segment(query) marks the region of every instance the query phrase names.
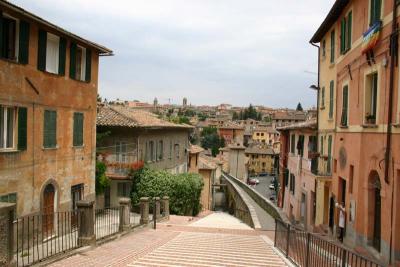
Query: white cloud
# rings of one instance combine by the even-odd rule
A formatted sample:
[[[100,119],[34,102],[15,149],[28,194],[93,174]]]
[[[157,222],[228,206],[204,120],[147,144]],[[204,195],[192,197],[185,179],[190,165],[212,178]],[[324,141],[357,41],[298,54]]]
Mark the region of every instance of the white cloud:
[[[11,1],[77,34],[107,46],[115,51],[116,57],[101,59],[99,89],[101,94],[108,98],[140,99],[150,101],[156,96],[164,103],[168,98],[178,101],[185,96],[194,104],[214,104],[222,102],[245,105],[250,102],[272,106],[295,106],[299,100],[307,106],[312,105],[315,101],[313,94],[307,90],[308,85],[316,82],[316,76],[304,73],[305,70],[315,71],[317,67],[316,49],[308,44],[309,39],[320,24],[334,1],[308,0],[295,1],[291,0],[272,1],[260,0],[120,0],[109,1],[99,0],[41,1],[13,0]]]

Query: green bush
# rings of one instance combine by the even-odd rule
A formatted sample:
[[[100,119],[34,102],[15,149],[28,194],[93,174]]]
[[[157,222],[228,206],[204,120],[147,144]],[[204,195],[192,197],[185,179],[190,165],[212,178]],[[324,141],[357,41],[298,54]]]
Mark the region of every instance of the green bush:
[[[105,163],[97,161],[96,162],[95,181],[95,189],[96,195],[101,194],[104,192],[105,188],[109,186],[110,182],[108,178],[105,173],[106,173],[107,168],[105,164]]]
[[[138,205],[140,197],[151,197],[149,198],[168,196],[170,197],[170,211],[172,214],[196,216],[201,210],[200,199],[201,191],[203,187],[203,182],[200,175],[187,173],[174,175],[166,171],[160,171],[152,170],[146,167],[143,168],[143,169],[131,172],[131,178],[133,182],[132,193],[132,199],[133,205]]]

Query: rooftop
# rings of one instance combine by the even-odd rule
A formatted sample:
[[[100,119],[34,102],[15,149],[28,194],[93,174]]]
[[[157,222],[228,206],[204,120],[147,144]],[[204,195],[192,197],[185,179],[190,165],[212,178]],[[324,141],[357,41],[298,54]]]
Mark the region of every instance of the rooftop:
[[[277,112],[272,115],[272,119],[275,120],[304,120],[306,119],[306,115],[304,112],[298,111],[296,112]]]
[[[274,155],[275,153],[273,149],[269,147],[267,147],[260,145],[254,145],[247,148],[246,147],[245,153],[248,154],[259,154]]]
[[[197,145],[191,145],[189,149],[189,152],[192,154],[197,154],[205,150],[201,147]]]
[[[119,106],[100,105],[98,108],[97,123],[96,121],[97,126],[113,126],[135,128],[161,128],[192,129],[193,127],[189,125],[185,124],[177,124],[167,121],[161,119],[157,117],[157,115],[143,110],[131,109],[123,106]]]
[[[313,130],[317,129],[317,123],[316,119],[312,119],[307,121],[295,123],[286,126],[278,127],[277,130],[280,131],[290,130],[301,129],[309,129]]]

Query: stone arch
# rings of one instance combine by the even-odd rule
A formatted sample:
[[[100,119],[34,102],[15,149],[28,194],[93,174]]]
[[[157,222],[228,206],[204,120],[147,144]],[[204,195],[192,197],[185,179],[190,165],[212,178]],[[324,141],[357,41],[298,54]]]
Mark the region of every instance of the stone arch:
[[[60,200],[60,189],[58,183],[54,179],[50,179],[43,183],[43,184],[40,191],[40,212],[43,213],[44,209],[44,196],[46,188],[50,188],[47,186],[53,186],[55,195],[54,196],[54,212],[58,211],[59,204]]]
[[[368,177],[368,185],[367,190],[368,188],[367,197],[368,195],[367,204],[367,235],[368,243],[378,251],[380,251],[381,241],[381,224],[382,220],[381,213],[381,202],[382,204],[381,195],[381,185],[382,185],[379,174],[376,170],[372,170]]]

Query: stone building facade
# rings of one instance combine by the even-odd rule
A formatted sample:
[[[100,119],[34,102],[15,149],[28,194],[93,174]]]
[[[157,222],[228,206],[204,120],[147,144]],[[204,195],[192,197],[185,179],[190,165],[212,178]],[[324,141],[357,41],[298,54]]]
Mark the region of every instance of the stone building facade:
[[[77,200],[82,198],[95,199],[95,135],[96,101],[98,86],[98,74],[99,56],[112,54],[111,50],[75,35],[8,2],[0,1],[0,21],[1,25],[0,40],[1,53],[0,64],[0,202],[17,202],[16,211],[18,216],[41,212],[52,214],[56,211],[69,210],[73,208]]]
[[[115,106],[101,105],[98,108],[97,125],[97,134],[104,134],[104,138],[100,139],[97,145],[97,153],[101,160],[107,164],[107,175],[111,181],[110,188],[106,190],[104,197],[104,206],[108,207],[117,205],[119,197],[129,197],[131,182],[128,176],[130,170],[142,167],[144,163],[151,168],[159,170],[166,170],[172,173],[184,173],[188,171],[189,149],[189,135],[194,127],[183,124],[177,124],[159,119],[155,114],[144,111],[121,106]]]

